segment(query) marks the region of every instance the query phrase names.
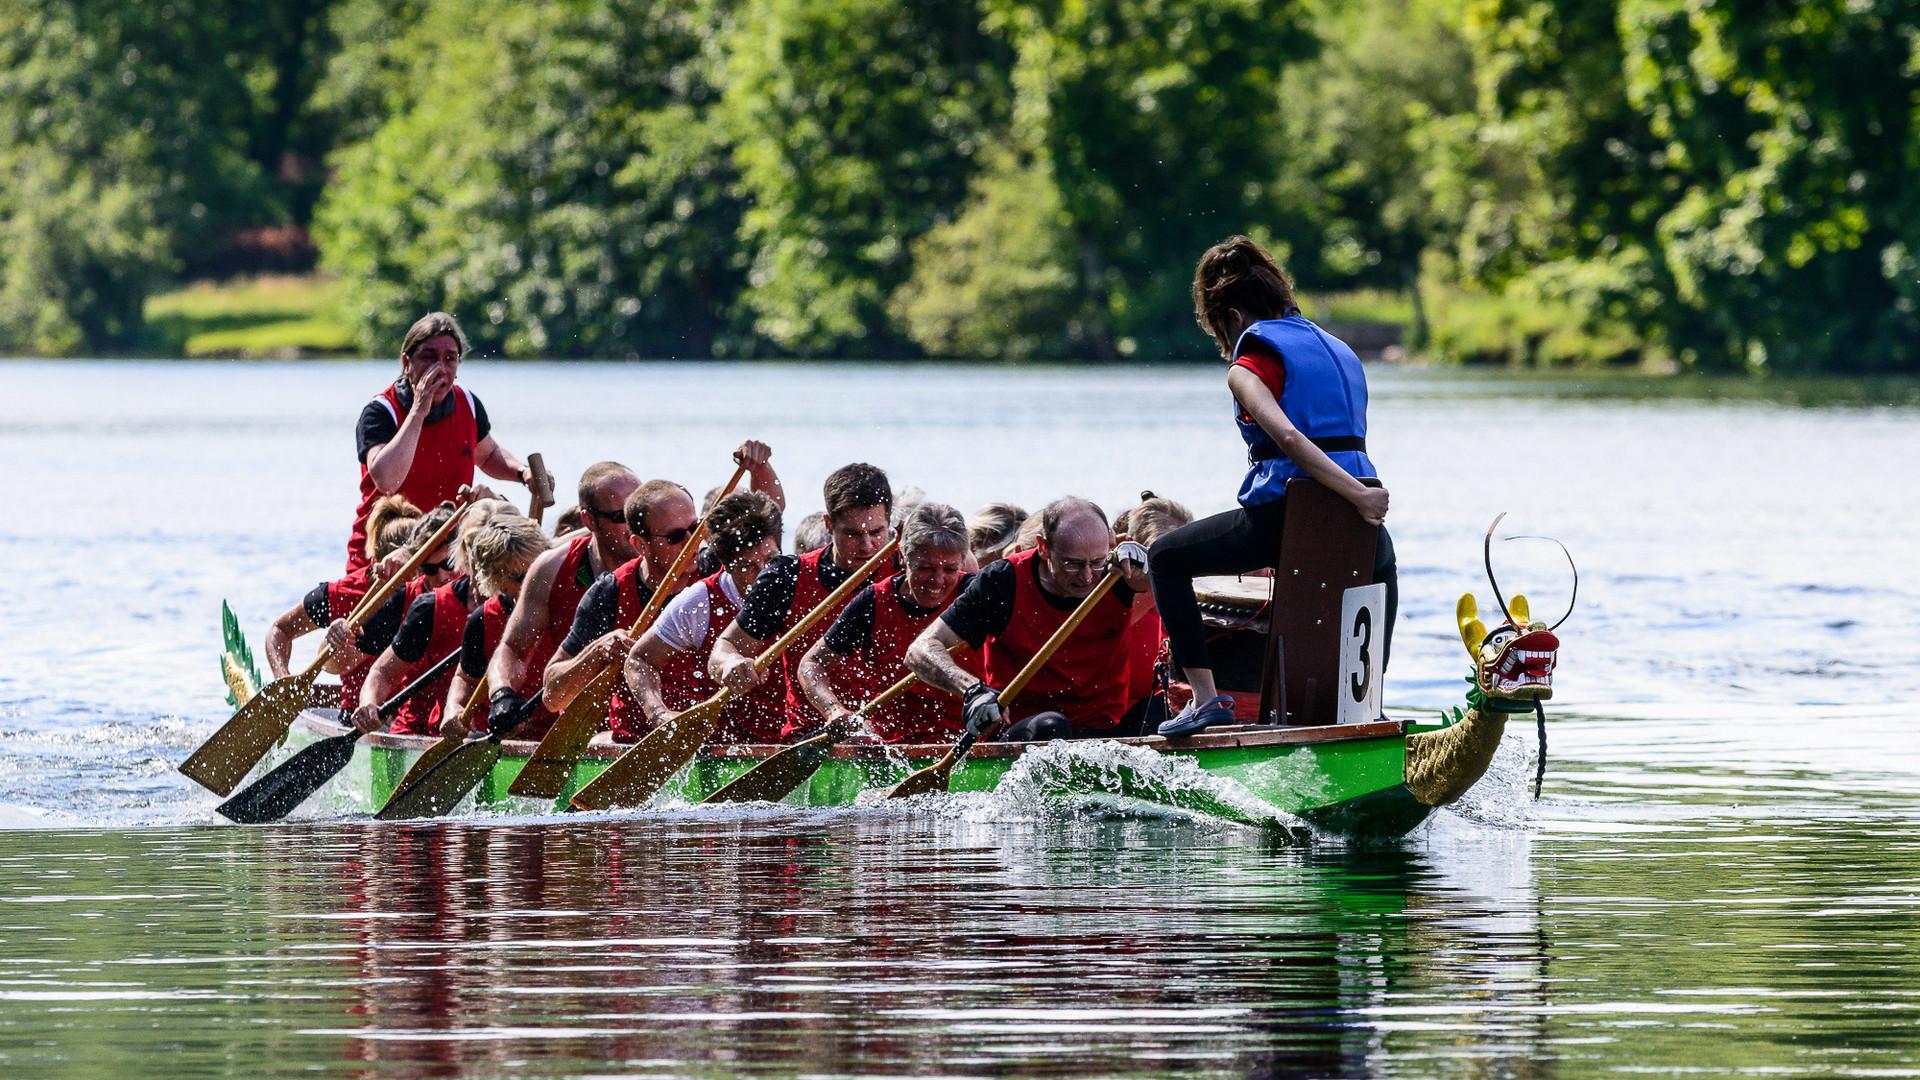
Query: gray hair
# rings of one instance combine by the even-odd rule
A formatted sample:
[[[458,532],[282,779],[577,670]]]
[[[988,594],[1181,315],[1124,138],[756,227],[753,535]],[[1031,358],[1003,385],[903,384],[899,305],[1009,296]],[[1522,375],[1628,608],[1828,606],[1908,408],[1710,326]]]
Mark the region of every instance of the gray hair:
[[[825,520],[825,512],[815,512],[804,517],[796,524],[794,534],[794,553],[803,555],[827,547],[831,544],[831,534]]]
[[[965,520],[957,510],[948,505],[931,502],[922,502],[910,510],[899,526],[900,546],[903,557],[909,561],[915,561],[920,553],[930,550],[955,550],[965,555],[968,551],[968,530]]]
[[[481,596],[490,597],[504,593],[508,573],[514,566],[527,564],[550,546],[553,541],[537,523],[517,513],[501,513],[467,535],[463,544],[473,585]]]

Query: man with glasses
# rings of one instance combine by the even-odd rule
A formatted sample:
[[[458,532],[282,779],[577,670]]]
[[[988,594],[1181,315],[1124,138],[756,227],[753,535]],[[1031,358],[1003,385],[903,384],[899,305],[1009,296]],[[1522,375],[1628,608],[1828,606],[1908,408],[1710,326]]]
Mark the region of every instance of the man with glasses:
[[[755,670],[752,660],[820,603],[892,538],[889,520],[894,500],[886,473],[871,464],[853,463],[834,471],[822,486],[831,541],[828,547],[799,556],[781,554],[771,559],[746,593],[737,616],[718,637],[708,658],[708,675],[716,682],[744,695],[766,679],[778,679],[786,688],[787,737],[818,724],[818,719],[793,675],[800,659],[823,635],[846,604],[829,611],[781,657],[777,665],[763,675]]]
[[[634,558],[597,579],[578,605],[572,625],[549,662],[544,677],[545,702],[556,711],[564,710],[595,676],[610,663],[617,671],[634,644],[629,631],[656,590],[667,587],[670,596],[698,578],[690,558],[676,582],[663,581],[699,521],[694,500],[685,488],[668,480],[651,480],[636,487],[622,508],[632,541]],[[754,489],[765,492],[778,506],[784,503],[783,489],[770,463],[771,450],[762,442],[748,441],[736,451],[735,460],[746,466]],[[609,710],[609,724],[622,733],[645,733],[641,713],[623,679],[618,682]]]
[[[1005,687],[1101,581],[1113,560],[1115,538],[1101,509],[1086,499],[1063,498],[1042,509],[1039,547],[1014,554],[976,573],[945,612],[916,639],[906,654],[906,666],[927,683],[961,698],[968,729],[985,736],[1003,719],[995,687]],[[1123,558],[1117,561],[1120,578],[1006,711],[1013,721],[998,737],[1005,741],[1037,741],[1058,738],[1107,738],[1140,735],[1123,724],[1128,704],[1129,627],[1151,601],[1136,602],[1149,586],[1143,565]],[[970,674],[951,658],[948,649],[962,641],[984,654],[986,678]]]
[[[519,714],[526,699],[512,688],[540,680],[557,644],[569,634],[580,601],[600,576],[633,558],[634,550],[624,508],[627,499],[640,485],[633,471],[616,462],[602,461],[585,470],[576,488],[584,531],[541,554],[529,568],[521,593],[486,671],[490,694],[490,721],[509,722]],[[560,710],[549,700],[545,704],[556,713]]]

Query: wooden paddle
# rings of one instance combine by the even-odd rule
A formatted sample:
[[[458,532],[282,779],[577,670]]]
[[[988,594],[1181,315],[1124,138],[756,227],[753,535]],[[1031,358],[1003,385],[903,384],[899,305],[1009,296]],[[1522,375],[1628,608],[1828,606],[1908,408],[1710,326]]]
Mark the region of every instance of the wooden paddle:
[[[326,661],[332,656],[331,646],[323,643],[314,661],[302,672],[274,681],[248,700],[235,715],[178,767],[180,772],[221,796],[228,795],[263,756],[283,737],[293,720],[308,703],[311,687]],[[348,625],[357,630],[361,622],[384,604],[393,591],[414,574],[428,555],[443,545],[466,511],[472,495],[463,490],[461,507],[414,554],[401,569],[366,596],[347,617]]]
[[[590,810],[631,807],[646,801],[696,755],[718,726],[721,711],[736,693],[731,687],[722,687],[715,695],[655,728],[571,798],[573,806]],[[824,616],[846,600],[899,547],[897,536],[868,560],[796,624],[753,659],[754,670],[764,675],[773,662]]]
[[[547,472],[541,453],[530,453],[527,459],[527,464],[531,477],[530,491],[531,495],[528,516],[537,524],[542,523],[544,511],[554,504],[554,495],[551,475]]]
[[[831,746],[844,736],[828,731],[785,748],[751,768],[706,798],[703,803],[758,801],[776,802],[782,800],[811,777],[828,756]],[[881,709],[909,690],[919,677],[909,674],[884,690],[854,713],[854,720],[866,722]],[[966,647],[964,641],[956,644],[948,651],[955,652]]]
[[[509,788],[509,794],[519,797],[546,799],[557,798],[570,778],[575,765],[604,720],[622,666],[616,663],[603,668],[573,699],[538,744],[534,754]],[[661,582],[628,633],[638,636],[650,627],[670,595],[669,585],[677,580],[686,561],[696,552],[709,527],[711,508],[694,529]],[[747,466],[741,463],[721,493],[731,492],[747,472]]]
[[[1119,570],[1113,569],[1108,571],[1089,596],[1085,598],[1034,655],[997,695],[1003,708],[1011,702],[1039,672],[1119,579]],[[965,756],[977,738],[970,730],[960,738],[952,749],[937,762],[909,776],[888,794],[887,798],[901,798],[937,791],[946,792],[952,770]]]
[[[308,746],[215,809],[218,813],[238,823],[257,824],[280,820],[346,767],[363,732],[356,728],[348,733],[323,739]],[[379,711],[383,721],[391,718],[404,703],[449,669],[459,656],[458,648],[434,664],[381,705]]]
[[[443,737],[419,756],[403,776],[395,789],[396,793],[405,789],[415,783],[447,756],[459,748],[464,741],[464,735],[459,737]],[[469,727],[471,719],[479,704],[486,699],[486,676],[482,674],[460,715],[459,722],[463,728]]]
[[[502,755],[502,741],[532,719],[542,706],[542,695],[538,693],[524,705],[516,720],[501,723],[484,738],[468,741],[426,770],[410,785],[403,783],[374,816],[379,820],[404,820],[442,816],[452,811],[466,795],[489,774]]]

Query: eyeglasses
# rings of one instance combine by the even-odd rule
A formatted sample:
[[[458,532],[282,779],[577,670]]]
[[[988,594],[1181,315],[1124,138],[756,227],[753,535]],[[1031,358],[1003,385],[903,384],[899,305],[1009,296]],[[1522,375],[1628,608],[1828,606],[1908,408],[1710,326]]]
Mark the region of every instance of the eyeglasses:
[[[687,527],[683,527],[660,533],[647,533],[641,534],[648,538],[662,540],[670,544],[684,543],[690,536],[693,530]]]
[[[424,562],[420,564],[420,571],[426,575],[433,575],[450,572],[454,567],[453,560],[448,559],[440,562]]]
[[[1066,574],[1079,574],[1089,572],[1104,567],[1106,561],[1105,557],[1094,559],[1064,559],[1049,553],[1048,558],[1060,572]]]
[[[606,511],[583,504],[582,508],[587,514],[605,521],[616,523],[625,523],[625,516],[623,510]]]

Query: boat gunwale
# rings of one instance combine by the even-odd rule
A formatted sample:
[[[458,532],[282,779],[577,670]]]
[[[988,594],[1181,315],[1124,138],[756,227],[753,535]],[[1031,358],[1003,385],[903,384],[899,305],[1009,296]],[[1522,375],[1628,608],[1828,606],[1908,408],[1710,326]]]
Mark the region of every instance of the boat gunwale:
[[[1302,727],[1259,725],[1220,725],[1195,735],[1171,738],[1155,735],[1103,740],[1131,746],[1140,746],[1166,753],[1315,745],[1404,736],[1409,725],[1405,721],[1385,720],[1367,723]],[[842,742],[831,747],[830,756],[838,760],[873,761],[889,759],[889,751],[915,761],[941,758],[951,747],[950,743],[882,744]],[[792,744],[737,744],[700,750],[699,760],[765,760]],[[371,747],[403,751],[423,751],[439,742],[439,737],[373,732],[361,737]],[[1045,742],[984,742],[974,744],[969,757],[985,760],[1013,759]],[[322,737],[345,734],[349,727],[310,708],[299,713],[300,726]],[[610,759],[618,757],[634,744],[595,743],[586,748],[585,757]],[[508,757],[531,758],[538,741],[509,739],[502,742],[503,752]]]

